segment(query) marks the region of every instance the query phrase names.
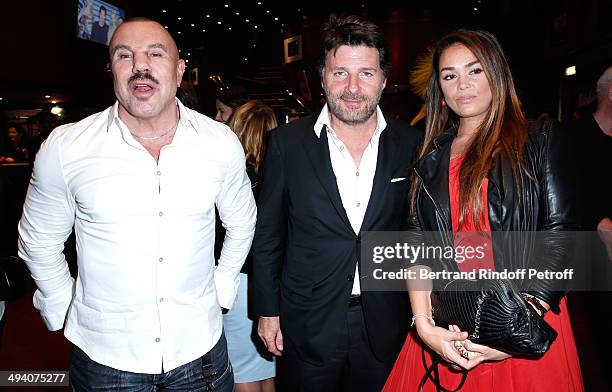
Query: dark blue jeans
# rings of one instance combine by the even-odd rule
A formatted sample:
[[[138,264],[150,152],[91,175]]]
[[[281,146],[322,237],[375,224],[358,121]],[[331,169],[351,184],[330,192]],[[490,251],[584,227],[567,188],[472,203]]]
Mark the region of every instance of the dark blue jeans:
[[[228,357],[226,340],[223,333],[218,342],[208,353],[193,361],[165,373],[157,374],[134,373],[115,369],[95,362],[80,349],[75,346],[70,359],[69,373],[72,386],[74,391],[111,391],[134,392],[169,391],[201,391],[230,392],[234,391],[234,381],[233,370]]]

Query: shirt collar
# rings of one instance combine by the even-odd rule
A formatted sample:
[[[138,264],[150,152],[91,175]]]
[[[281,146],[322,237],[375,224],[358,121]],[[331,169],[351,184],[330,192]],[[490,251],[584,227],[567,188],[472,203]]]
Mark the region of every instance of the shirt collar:
[[[334,132],[331,126],[328,104],[325,104],[320,113],[315,123],[314,127],[314,131],[317,137],[320,138],[321,131],[325,125],[327,130],[333,134]],[[376,116],[377,122],[375,131],[372,138],[379,136],[386,127],[387,123],[379,106],[377,104],[376,111]]]
[[[195,126],[196,122],[191,111],[186,108],[178,98],[175,97],[177,105],[179,109],[179,123],[178,128],[191,129],[198,133],[198,128]],[[116,101],[114,105],[110,108],[108,115],[106,131],[109,132],[112,126],[115,125],[119,130],[120,128],[121,121],[118,115],[118,101]]]

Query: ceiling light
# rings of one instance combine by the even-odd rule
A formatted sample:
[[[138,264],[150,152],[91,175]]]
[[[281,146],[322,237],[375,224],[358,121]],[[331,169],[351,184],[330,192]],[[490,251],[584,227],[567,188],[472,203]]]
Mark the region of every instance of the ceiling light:
[[[229,5],[227,4],[223,5],[226,7],[224,8],[229,8]]]
[[[181,17],[177,17],[177,20],[181,21],[179,20],[183,19]]]
[[[52,100],[51,102],[52,104],[56,104],[58,102],[56,100]]]
[[[235,12],[235,15],[238,16],[241,14],[239,12]]]
[[[206,17],[209,18],[211,17],[210,14],[207,14]]]
[[[220,21],[217,22],[219,26],[220,25],[223,23]]]
[[[162,11],[162,13],[166,13],[167,12],[164,8]]]
[[[259,27],[256,25],[253,27],[256,29]]]
[[[194,25],[192,22],[191,27],[195,27],[195,23]]]
[[[274,20],[277,21],[278,21],[278,17],[275,17]]]
[[[165,29],[168,29],[168,26],[164,26]]]
[[[182,34],[182,32],[180,31],[178,31],[177,34]]]
[[[266,10],[266,13],[269,14],[270,12],[270,10]]]
[[[246,23],[249,23],[250,21],[250,19],[245,19]]]
[[[64,110],[64,109],[58,106],[55,106],[51,108],[51,113],[59,117],[60,116],[63,114]]]
[[[47,99],[52,98],[50,97],[52,96],[48,95],[43,96],[46,98],[44,99]]]
[[[206,32],[206,29],[202,29],[202,32]]]
[[[228,30],[231,31],[233,29],[230,27],[228,27]]]
[[[571,76],[576,75],[577,72],[575,64],[574,66],[570,66],[565,69],[565,76]]]

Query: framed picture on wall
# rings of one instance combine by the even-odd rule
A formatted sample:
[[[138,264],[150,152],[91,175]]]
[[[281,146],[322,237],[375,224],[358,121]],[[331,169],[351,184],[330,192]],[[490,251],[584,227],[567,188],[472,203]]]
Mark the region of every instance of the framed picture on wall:
[[[197,67],[192,69],[191,69],[188,74],[188,81],[194,85],[194,86],[198,86],[199,82],[199,68]]]
[[[287,38],[284,41],[284,63],[286,64],[301,60],[302,60],[302,35],[298,35],[293,37]]]

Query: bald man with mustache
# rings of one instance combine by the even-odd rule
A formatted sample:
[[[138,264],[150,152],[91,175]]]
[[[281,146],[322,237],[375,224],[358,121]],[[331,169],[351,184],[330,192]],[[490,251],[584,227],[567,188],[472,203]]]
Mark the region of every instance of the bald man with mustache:
[[[250,248],[255,224],[256,209],[245,167],[244,153],[236,136],[224,125],[185,107],[175,96],[185,69],[172,36],[158,23],[144,18],[132,18],[121,24],[111,39],[109,49],[116,103],[104,111],[54,130],[39,152],[19,227],[19,254],[26,262],[38,287],[33,300],[48,328],[53,331],[63,329],[65,337],[75,345],[70,362],[70,379],[75,390],[151,391],[156,389],[233,391],[234,383],[222,326],[221,308],[231,308],[238,288],[240,270]],[[78,276],[71,278],[63,252],[63,245],[74,226],[77,241]],[[213,258],[215,206],[227,231],[218,265]]]

